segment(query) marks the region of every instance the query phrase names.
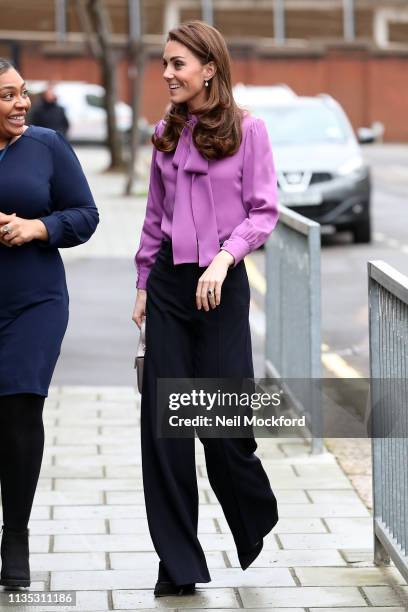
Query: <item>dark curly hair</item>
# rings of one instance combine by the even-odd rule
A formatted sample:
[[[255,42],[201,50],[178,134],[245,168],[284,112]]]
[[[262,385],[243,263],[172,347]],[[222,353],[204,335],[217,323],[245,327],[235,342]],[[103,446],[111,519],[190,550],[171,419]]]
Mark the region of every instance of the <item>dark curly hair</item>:
[[[14,67],[11,62],[4,58],[1,58],[0,56],[0,75],[6,73],[8,70],[13,69],[14,69]]]
[[[216,73],[208,82],[208,98],[203,106],[195,111],[199,116],[199,120],[193,129],[193,142],[204,158],[209,159],[220,159],[234,154],[239,148],[242,138],[241,122],[243,117],[244,111],[235,104],[232,92],[231,68],[230,59],[226,43],[220,32],[215,28],[199,20],[192,20],[184,23],[168,32],[167,41],[177,41],[189,49],[199,60],[203,65],[211,61],[215,63]],[[181,104],[172,104],[164,117],[165,127],[161,136],[153,135],[152,142],[157,149],[164,152],[171,152],[175,150],[182,130],[188,118],[188,110],[186,102]]]

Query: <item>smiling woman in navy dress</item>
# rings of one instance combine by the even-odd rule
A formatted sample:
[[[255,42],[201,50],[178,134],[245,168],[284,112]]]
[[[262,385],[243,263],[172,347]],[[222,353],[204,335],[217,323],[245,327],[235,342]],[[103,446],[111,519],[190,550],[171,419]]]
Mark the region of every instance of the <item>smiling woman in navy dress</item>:
[[[25,116],[31,106],[24,80],[8,61],[0,59],[0,262],[1,278],[0,301],[0,476],[3,511],[3,528],[1,548],[2,566],[0,584],[6,586],[30,586],[28,532],[27,528],[42,461],[44,438],[42,411],[68,322],[68,296],[63,263],[57,248],[76,246],[88,240],[95,230],[99,219],[96,206],[79,162],[73,150],[61,134],[49,129],[25,125]]]

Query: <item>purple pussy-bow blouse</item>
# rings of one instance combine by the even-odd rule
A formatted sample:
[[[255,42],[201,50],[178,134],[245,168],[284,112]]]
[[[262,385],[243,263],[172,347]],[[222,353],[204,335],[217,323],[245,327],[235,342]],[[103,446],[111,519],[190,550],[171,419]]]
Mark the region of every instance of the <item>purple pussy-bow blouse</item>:
[[[277,180],[271,147],[264,120],[246,114],[242,122],[242,143],[235,154],[218,160],[206,160],[195,147],[192,138],[192,132],[198,120],[197,116],[190,114],[180,136],[176,150],[170,154],[153,149],[146,213],[135,261],[138,274],[137,287],[145,290],[148,276],[153,265],[162,239],[172,240],[174,264],[198,262],[199,267],[207,267],[221,248],[234,256],[234,267],[249,253],[261,246],[266,240],[278,221]],[[162,120],[156,126],[155,133],[161,135],[166,123]]]

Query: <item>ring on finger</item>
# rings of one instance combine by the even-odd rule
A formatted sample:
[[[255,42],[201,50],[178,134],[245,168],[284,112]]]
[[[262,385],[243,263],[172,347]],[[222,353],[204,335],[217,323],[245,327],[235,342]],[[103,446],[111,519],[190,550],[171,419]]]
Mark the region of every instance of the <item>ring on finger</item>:
[[[209,288],[207,292],[208,297],[212,298],[213,296],[214,298],[214,290],[213,288]]]
[[[3,226],[1,230],[3,234],[8,234],[12,232],[13,231],[11,227],[7,225],[6,225],[4,226]]]

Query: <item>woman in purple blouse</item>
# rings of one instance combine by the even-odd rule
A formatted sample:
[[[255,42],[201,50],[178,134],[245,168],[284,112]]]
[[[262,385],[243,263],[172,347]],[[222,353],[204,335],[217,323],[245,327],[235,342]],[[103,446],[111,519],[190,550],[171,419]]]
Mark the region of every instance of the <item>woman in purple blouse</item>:
[[[250,292],[244,257],[265,242],[278,221],[276,174],[268,135],[263,121],[251,116],[236,105],[232,93],[230,59],[225,41],[216,29],[200,21],[190,21],[169,32],[163,55],[164,78],[169,89],[171,105],[164,118],[156,126],[146,213],[139,246],[135,259],[138,274],[136,301],[132,320],[140,327],[146,316],[146,347],[141,407],[141,441],[144,490],[149,531],[160,561],[155,596],[194,593],[196,582],[211,581],[203,550],[197,537],[198,505],[194,438],[157,437],[158,414],[156,396],[158,378],[218,378],[241,379],[254,377],[249,319]],[[252,436],[244,438],[202,438],[209,481],[221,505],[235,542],[241,567],[245,570],[261,552],[264,537],[278,521],[277,502],[260,460],[254,453],[258,445]]]

